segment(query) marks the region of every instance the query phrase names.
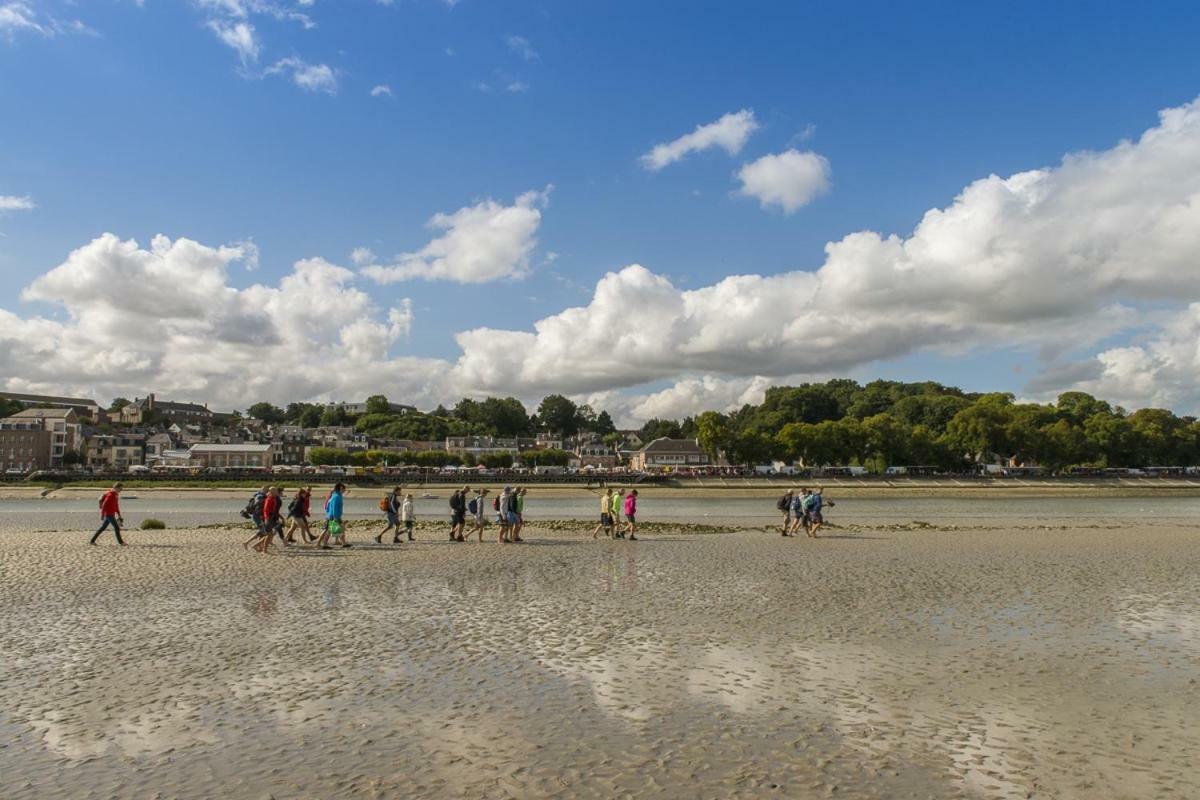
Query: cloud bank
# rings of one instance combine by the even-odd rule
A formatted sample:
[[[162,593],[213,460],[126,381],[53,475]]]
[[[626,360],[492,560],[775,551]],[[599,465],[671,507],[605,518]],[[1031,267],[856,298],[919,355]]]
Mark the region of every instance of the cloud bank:
[[[589,303],[539,319],[526,331],[479,327],[456,335],[461,354],[454,360],[418,359],[394,353],[414,323],[411,304],[379,309],[355,283],[355,273],[317,258],[300,261],[278,286],[231,287],[227,265],[248,255],[244,245],[214,247],[156,236],[147,250],[106,233],[27,287],[23,299],[66,310],[66,319],[0,312],[0,382],[12,390],[77,391],[101,397],[153,389],[172,396],[242,407],[252,401],[364,395],[375,390],[422,405],[483,393],[512,394],[532,401],[551,391],[621,403],[629,418],[686,413],[754,400],[767,385],[801,376],[837,374],[926,350],[955,354],[1017,347],[1042,354],[1048,366],[1035,380],[1039,393],[1081,388],[1133,407],[1166,403],[1185,412],[1200,408],[1200,286],[1195,279],[1200,250],[1200,105],[1199,101],[1163,111],[1155,127],[1106,151],[1071,154],[1057,166],[974,180],[945,207],[930,209],[908,237],[861,230],[826,244],[824,262],[812,270],[730,276],[710,285],[686,290],[639,264],[609,272],[598,281]],[[507,205],[489,199],[430,220],[438,235],[420,250],[380,265],[365,250],[354,256],[364,274],[383,282],[422,278],[472,283],[526,274],[547,196],[530,191]],[[1112,336],[1120,346],[1097,345]]]

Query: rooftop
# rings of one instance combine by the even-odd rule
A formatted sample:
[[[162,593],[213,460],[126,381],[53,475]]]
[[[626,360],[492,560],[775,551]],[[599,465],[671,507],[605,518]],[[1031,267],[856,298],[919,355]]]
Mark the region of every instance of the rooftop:
[[[702,450],[694,439],[676,439],[661,437],[645,445],[640,452],[657,454],[668,453],[704,454]]]
[[[74,409],[70,408],[31,408],[22,410],[11,416],[7,419],[42,419],[49,418],[53,419],[75,417]]]
[[[240,444],[220,444],[200,443],[194,445],[190,448],[190,452],[197,453],[258,452],[256,453],[267,452],[271,449],[271,445],[267,444],[250,443]]]
[[[85,399],[38,395],[8,392],[0,392],[0,398],[12,400],[19,402],[36,403],[50,403],[73,406],[89,406],[100,407],[96,401]]]

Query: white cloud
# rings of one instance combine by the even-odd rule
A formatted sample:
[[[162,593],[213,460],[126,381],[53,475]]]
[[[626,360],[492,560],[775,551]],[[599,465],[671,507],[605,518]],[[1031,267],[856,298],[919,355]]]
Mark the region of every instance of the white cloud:
[[[948,208],[929,210],[908,238],[862,231],[826,245],[826,262],[816,271],[731,276],[709,286],[687,291],[638,264],[607,275],[598,283],[590,303],[537,321],[531,331],[479,329],[459,333],[461,382],[479,390],[586,393],[699,374],[750,378],[840,372],[925,349],[956,353],[998,347],[1048,348],[1083,347],[1146,322],[1148,306],[1200,301],[1194,266],[1200,251],[1200,103],[1163,111],[1160,124],[1134,142],[1123,142],[1106,152],[1069,155],[1056,167],[979,180],[967,186]],[[1179,386],[1196,373],[1185,354],[1164,343],[1135,352],[1109,352],[1109,373],[1138,373],[1158,363],[1179,371]],[[1187,334],[1171,339],[1187,345]]]
[[[549,392],[608,399],[628,417],[681,414],[753,401],[767,384],[802,376],[838,374],[926,349],[953,354],[1022,347],[1056,358],[1064,352],[1100,352],[1080,369],[1058,370],[1060,388],[1082,387],[1131,405],[1170,405],[1184,412],[1200,409],[1200,286],[1195,279],[1200,245],[1200,100],[1162,112],[1158,126],[1106,151],[1069,155],[1057,166],[974,181],[945,208],[930,209],[908,237],[860,231],[827,244],[825,261],[816,271],[738,275],[690,290],[637,264],[604,275],[587,304],[542,318],[525,330],[478,328],[457,334],[461,355],[454,361],[410,359],[389,353],[412,327],[411,303],[381,311],[353,284],[354,273],[317,258],[301,262],[277,285],[235,289],[226,281],[227,264],[247,255],[244,244],[217,248],[158,237],[147,251],[108,234],[87,245],[29,287],[25,299],[63,306],[67,321],[0,312],[0,372],[9,390],[82,391],[104,397],[157,387],[163,393],[224,403],[358,395],[376,387],[430,405],[467,394],[512,394],[532,401]],[[488,200],[430,220],[439,236],[419,251],[362,271],[381,282],[418,278],[473,282],[521,276],[528,271],[546,196],[534,191],[508,205]],[[649,385],[638,396],[614,395],[617,390]],[[261,363],[288,364],[289,368],[263,374]],[[1055,390],[1052,374],[1038,390]]]
[[[335,71],[326,64],[310,64],[296,57],[289,57],[278,61],[266,70],[266,75],[287,74],[298,87],[311,92],[320,92],[335,95],[339,89]]]
[[[718,147],[735,156],[742,148],[749,137],[759,126],[752,110],[744,109],[737,112],[726,114],[715,122],[699,126],[692,132],[667,143],[658,144],[648,153],[641,157],[641,163],[645,169],[656,171],[680,160],[692,153]]]
[[[528,39],[522,36],[510,35],[506,39],[506,43],[510,51],[527,61],[536,61],[540,59],[539,55],[532,47]]]
[[[505,91],[509,93],[523,93],[529,90],[529,86],[527,83],[520,81],[512,81],[505,86]]]
[[[34,33],[48,38],[60,34],[95,34],[94,30],[78,19],[68,20],[61,20],[52,16],[39,14],[29,3],[18,1],[0,4],[0,38],[12,42],[18,33]]]
[[[242,65],[246,66],[258,60],[260,47],[253,25],[245,22],[226,23],[216,20],[210,20],[207,24],[221,42],[235,51],[238,55]]]
[[[445,400],[446,363],[391,354],[391,349],[409,334],[413,320],[412,303],[405,298],[391,308],[379,309],[368,294],[352,287],[353,272],[320,259],[302,260],[275,286],[256,284],[244,289],[233,288],[226,279],[229,265],[247,256],[245,246],[208,247],[186,239],[155,237],[147,250],[107,233],[70,254],[65,262],[33,282],[22,298],[63,307],[68,315],[64,322],[37,316],[24,319],[0,309],[0,374],[7,389],[47,390],[72,387],[93,397],[124,396],[153,389],[168,397],[209,401],[225,408],[242,407],[261,398],[281,403],[301,397],[344,398],[381,390],[428,404]]]
[[[376,254],[369,247],[355,247],[351,253],[351,261],[357,266],[364,266],[376,262]]]
[[[48,30],[37,22],[35,13],[31,7],[25,3],[19,2],[12,2],[0,6],[0,33],[11,39],[17,32],[26,31],[48,35]]]
[[[830,169],[828,161],[818,154],[790,149],[778,154],[766,155],[743,166],[736,175],[741,182],[740,194],[758,199],[763,207],[777,205],[789,214],[807,204],[818,195],[828,190]]]
[[[23,196],[0,195],[0,213],[11,211],[26,210],[31,210],[37,206],[29,195]]]
[[[381,97],[379,96],[393,97],[393,92],[389,85],[380,84],[373,87],[370,92],[370,97]]]
[[[530,257],[537,243],[536,235],[551,187],[541,191],[531,191],[518,196],[511,206],[487,199],[449,214],[439,213],[429,221],[428,227],[445,232],[417,252],[401,254],[392,265],[369,265],[362,272],[379,283],[391,283],[418,278],[426,280],[447,280],[462,283],[476,283],[523,277],[528,273]]]

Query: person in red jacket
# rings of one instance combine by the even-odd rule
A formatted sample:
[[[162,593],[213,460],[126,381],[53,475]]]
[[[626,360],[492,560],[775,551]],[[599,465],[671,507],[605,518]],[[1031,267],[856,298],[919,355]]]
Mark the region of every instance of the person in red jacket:
[[[123,484],[117,483],[100,498],[99,506],[102,523],[90,540],[90,545],[96,545],[98,538],[105,529],[111,526],[115,535],[118,544],[122,546],[125,544],[121,536],[120,528],[124,523],[119,506],[119,496],[123,488]]]
[[[282,522],[280,515],[282,504],[281,489],[276,486],[271,486],[264,500],[262,512],[263,524],[259,541],[255,546],[255,550],[264,553],[268,552],[272,540],[277,532],[283,539]]]

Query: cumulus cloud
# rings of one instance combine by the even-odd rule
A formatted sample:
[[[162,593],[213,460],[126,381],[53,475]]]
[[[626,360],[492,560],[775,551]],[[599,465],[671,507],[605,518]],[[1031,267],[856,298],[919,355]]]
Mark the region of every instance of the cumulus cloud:
[[[1169,405],[1186,412],[1200,408],[1200,287],[1194,279],[1200,248],[1200,100],[1162,112],[1157,126],[1106,151],[1071,154],[1056,166],[976,180],[945,207],[928,210],[908,237],[860,230],[828,244],[820,267],[771,275],[736,275],[690,290],[636,263],[602,276],[587,304],[544,317],[524,331],[481,327],[456,335],[461,354],[453,361],[413,359],[389,353],[413,325],[410,303],[382,311],[353,285],[354,273],[319,259],[302,260],[277,286],[230,287],[226,265],[247,255],[244,245],[215,247],[157,237],[148,249],[104,235],[28,287],[26,300],[61,306],[68,320],[0,312],[0,371],[9,389],[73,391],[109,396],[158,387],[165,393],[237,405],[252,400],[356,395],[379,389],[430,405],[467,394],[512,394],[530,401],[550,392],[608,400],[624,417],[671,416],[752,402],[769,383],[847,372],[922,350],[962,353],[1021,347],[1055,360],[1069,353],[1097,353],[1070,368],[1057,368],[1059,388],[1083,388],[1130,405]],[[531,191],[507,205],[489,199],[430,220],[439,236],[420,250],[361,270],[380,282],[420,278],[473,282],[523,275],[528,269],[546,193]],[[1041,376],[1038,391],[1054,391],[1053,377]],[[260,376],[262,363],[289,365]]]
[[[537,244],[536,235],[551,187],[539,191],[529,191],[517,197],[512,205],[504,205],[489,198],[450,214],[438,213],[429,222],[427,227],[444,232],[419,251],[401,254],[391,265],[372,264],[363,269],[363,274],[380,283],[391,283],[418,278],[426,280],[446,280],[462,283],[480,283],[501,279],[525,277],[530,268],[530,257]]]
[[[718,147],[735,156],[740,151],[751,134],[758,129],[759,125],[752,110],[744,109],[737,112],[725,114],[715,122],[697,126],[695,130],[670,142],[659,144],[639,159],[646,170],[656,171],[680,160],[692,153]]]
[[[280,60],[267,69],[265,74],[270,75],[284,74],[289,76],[295,85],[307,91],[326,93],[334,96],[339,89],[336,74],[332,68],[325,64],[310,64],[296,57],[289,57]]]
[[[10,211],[27,210],[31,210],[37,206],[29,195],[22,196],[0,195],[0,214]]]
[[[1056,167],[983,178],[967,186],[949,207],[929,210],[909,237],[861,231],[826,245],[826,260],[818,269],[773,275],[735,275],[696,290],[681,290],[665,277],[636,264],[602,277],[589,304],[539,320],[530,331],[479,329],[458,334],[463,354],[458,365],[464,383],[497,392],[517,388],[585,393],[693,374],[753,377],[839,372],[930,348],[956,352],[993,347],[1084,347],[1144,322],[1146,305],[1200,300],[1194,265],[1200,252],[1200,101],[1161,112],[1160,123],[1135,142],[1123,142],[1106,152],[1070,154]],[[1165,345],[1140,353],[1110,352],[1107,368],[1114,375],[1137,354],[1138,363],[1187,364],[1182,354],[1164,355]]]
[[[350,257],[352,262],[357,266],[364,266],[376,262],[376,255],[371,248],[359,246],[353,249]]]
[[[354,272],[317,258],[300,261],[276,286],[256,284],[239,290],[228,283],[228,266],[248,256],[245,245],[212,247],[185,239],[154,238],[147,249],[108,233],[71,253],[62,264],[31,283],[22,298],[65,309],[64,321],[38,316],[24,318],[0,309],[0,375],[7,390],[44,391],[71,388],[99,398],[155,390],[169,397],[210,401],[223,408],[242,407],[261,398],[281,403],[301,397],[326,398],[360,396],[387,386],[388,391],[432,403],[444,399],[445,362],[391,355],[391,348],[408,335],[413,321],[412,303],[406,299],[387,309],[378,309],[368,294],[353,287]]]
[[[384,96],[389,97],[393,97],[393,93],[390,86],[381,84],[373,87],[370,92],[370,97],[379,97]]]
[[[781,153],[766,155],[743,166],[736,175],[742,184],[738,192],[744,196],[757,198],[763,207],[777,205],[789,214],[807,204],[818,195],[828,190],[830,169],[828,161],[816,153],[789,149]]]

